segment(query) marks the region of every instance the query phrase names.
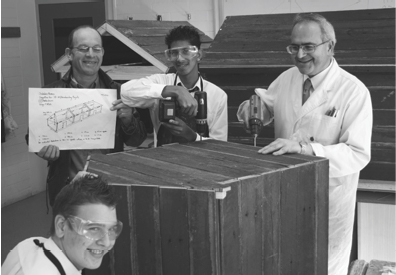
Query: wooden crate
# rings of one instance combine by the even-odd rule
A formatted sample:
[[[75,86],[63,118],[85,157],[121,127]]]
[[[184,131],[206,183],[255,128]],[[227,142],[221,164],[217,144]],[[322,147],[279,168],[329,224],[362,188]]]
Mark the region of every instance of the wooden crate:
[[[199,275],[222,274],[226,275],[239,274],[247,275],[262,274],[274,275],[279,274],[327,274],[328,230],[328,159],[299,155],[274,156],[258,154],[256,147],[240,144],[209,140],[187,144],[174,144],[163,147],[105,155],[96,155],[92,158],[89,171],[103,175],[114,185],[121,199],[117,209],[118,218],[124,223],[124,229],[109,257],[105,259],[100,269],[85,274],[150,274],[173,275],[195,274]]]

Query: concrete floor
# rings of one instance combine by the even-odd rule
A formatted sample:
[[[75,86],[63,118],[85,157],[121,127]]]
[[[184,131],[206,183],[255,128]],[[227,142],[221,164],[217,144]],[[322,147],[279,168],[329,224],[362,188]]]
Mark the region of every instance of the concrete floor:
[[[51,206],[48,215],[47,213],[46,202],[45,197],[45,192],[43,192],[10,205],[2,208],[1,211],[1,263],[3,263],[10,250],[26,238],[39,236],[44,237],[48,237],[51,223]]]

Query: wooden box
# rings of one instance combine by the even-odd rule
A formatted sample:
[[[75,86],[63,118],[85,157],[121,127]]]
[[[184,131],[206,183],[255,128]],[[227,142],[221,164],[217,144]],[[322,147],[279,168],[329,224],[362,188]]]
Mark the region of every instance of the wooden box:
[[[327,275],[328,231],[328,159],[299,155],[276,156],[257,154],[257,147],[234,143],[209,140],[187,144],[174,144],[162,147],[106,155],[94,155],[88,171],[104,175],[115,187],[122,200],[117,207],[118,218],[124,223],[124,229],[117,241],[114,249],[104,261],[100,269],[85,274],[143,274],[179,275],[190,274],[202,275],[219,274],[227,275],[240,274],[246,275],[263,274],[274,275],[278,274]]]

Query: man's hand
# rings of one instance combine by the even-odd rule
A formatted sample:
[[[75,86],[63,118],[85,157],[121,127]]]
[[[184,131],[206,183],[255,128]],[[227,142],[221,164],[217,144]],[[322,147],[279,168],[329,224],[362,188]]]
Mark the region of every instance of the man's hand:
[[[250,108],[250,104],[249,100],[245,100],[245,101],[241,103],[238,109],[237,113],[237,117],[240,122],[243,122],[244,130],[249,134],[251,134],[250,126],[249,124]]]
[[[109,109],[112,111],[117,110],[117,117],[120,118],[124,126],[129,126],[132,120],[133,110],[133,108],[123,103],[121,99],[119,99],[111,103],[114,105]]]
[[[301,148],[300,144],[296,141],[292,140],[278,138],[273,142],[259,150],[258,153],[264,154],[268,154],[271,153],[274,155],[282,155],[288,153],[299,153],[301,152]]]
[[[197,137],[197,133],[190,128],[184,121],[176,117],[175,120],[169,120],[169,123],[162,123],[162,125],[168,129],[169,129],[172,134],[172,135],[179,136],[186,138],[189,142],[191,142],[195,141]]]
[[[179,86],[165,86],[165,87],[162,92],[162,96],[165,98],[170,97],[176,97],[182,112],[187,115],[191,117],[196,115],[198,110],[197,111],[198,104],[194,97],[190,94],[186,88]]]
[[[60,154],[60,152],[59,147],[58,147],[54,145],[46,145],[48,146],[44,146],[37,154],[40,158],[42,158],[47,161],[54,161],[58,159]]]

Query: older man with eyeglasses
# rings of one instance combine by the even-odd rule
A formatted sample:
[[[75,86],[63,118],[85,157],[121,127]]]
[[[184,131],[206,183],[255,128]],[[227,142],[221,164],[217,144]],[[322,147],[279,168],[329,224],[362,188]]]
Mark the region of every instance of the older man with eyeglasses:
[[[96,269],[100,267],[103,258],[113,247],[117,238],[121,233],[123,224],[117,220],[116,210],[117,198],[113,189],[103,178],[84,173],[68,185],[63,188],[56,198],[53,210],[53,217],[51,229],[51,234],[50,238],[33,237],[20,242],[8,255],[2,266],[1,274],[8,275],[80,275],[83,269]]]
[[[68,46],[65,50],[65,54],[69,60],[71,67],[69,71],[59,80],[45,86],[45,88],[69,88],[78,89],[82,88],[99,89],[116,89],[118,100],[114,101],[112,109],[117,112],[115,139],[114,147],[110,149],[78,150],[60,150],[57,146],[49,144],[43,147],[37,154],[40,157],[48,162],[49,169],[47,179],[47,189],[51,207],[57,194],[65,184],[69,182],[77,173],[83,169],[87,156],[93,153],[105,154],[110,153],[119,152],[124,150],[124,144],[130,146],[139,146],[145,139],[147,135],[145,127],[136,109],[125,105],[121,102],[120,95],[120,84],[114,81],[100,68],[102,63],[105,51],[102,44],[102,38],[98,31],[92,27],[87,25],[76,27],[70,34],[68,40]],[[28,142],[28,135],[26,139]]]
[[[276,140],[258,151],[263,154],[281,155],[288,153],[297,153],[322,157],[329,159],[329,222],[328,275],[347,275],[351,247],[357,186],[360,171],[369,163],[370,153],[372,125],[372,105],[369,91],[361,81],[351,74],[340,68],[333,56],[336,39],[333,26],[322,16],[318,14],[298,14],[295,19],[292,27],[291,44],[285,48],[290,55],[295,66],[283,73],[266,89],[255,89],[256,94],[261,98],[265,126],[274,119],[275,133]],[[249,103],[245,102],[240,105],[238,112],[238,117],[248,128]]]

